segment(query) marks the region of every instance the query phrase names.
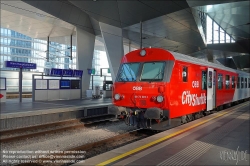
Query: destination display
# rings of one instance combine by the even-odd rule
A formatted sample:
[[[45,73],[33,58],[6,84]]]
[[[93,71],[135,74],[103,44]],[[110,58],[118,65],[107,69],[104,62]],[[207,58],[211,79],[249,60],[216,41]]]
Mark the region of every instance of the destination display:
[[[60,89],[70,89],[70,80],[60,80]]]
[[[38,66],[34,63],[19,62],[13,61],[5,61],[5,65],[6,67],[15,68],[31,69],[36,69],[37,67]]]
[[[36,82],[36,89],[47,89],[47,80],[41,80],[37,79]]]
[[[60,88],[59,85],[59,80],[49,80],[49,89],[59,89]]]

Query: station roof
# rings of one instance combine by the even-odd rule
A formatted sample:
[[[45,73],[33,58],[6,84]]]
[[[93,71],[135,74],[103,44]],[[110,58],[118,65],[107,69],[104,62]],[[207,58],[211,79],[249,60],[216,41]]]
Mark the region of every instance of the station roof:
[[[130,1],[118,0],[114,1],[98,0],[74,1],[69,0],[59,1],[40,1],[20,0],[18,1],[1,1],[1,12],[11,19],[6,19],[1,16],[1,25],[20,32],[32,37],[42,38],[46,38],[48,35],[52,37],[61,36],[62,40],[66,40],[67,36],[75,33],[76,26],[96,35],[101,35],[99,24],[101,22],[122,28],[125,43],[129,41],[133,46],[139,46],[140,40],[140,21],[142,21],[143,29],[143,47],[159,47],[184,54],[212,61],[216,59],[225,65],[231,64],[233,59],[236,68],[246,69],[250,68],[249,57],[249,31],[250,27],[249,14],[250,1],[238,0],[226,0],[206,1],[188,0],[168,1],[140,0]],[[235,39],[236,43],[212,44],[207,45],[205,41],[205,33],[202,29],[201,21],[198,15],[200,11],[206,13],[224,29],[229,34]],[[14,22],[18,22],[18,26],[14,26]],[[10,12],[16,14],[11,17]],[[13,24],[8,20],[12,20]]]

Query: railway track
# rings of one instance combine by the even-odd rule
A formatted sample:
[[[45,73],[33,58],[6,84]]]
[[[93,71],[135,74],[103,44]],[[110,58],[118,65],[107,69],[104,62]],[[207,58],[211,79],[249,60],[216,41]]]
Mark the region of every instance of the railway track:
[[[89,143],[79,146],[64,150],[59,153],[56,153],[44,155],[44,158],[39,159],[42,160],[41,162],[50,160],[51,161],[50,165],[70,165],[80,161],[84,161],[87,158],[93,157],[94,156],[116,148],[135,141],[154,135],[157,132],[155,132],[151,130],[142,129],[138,129],[121,134],[105,139],[102,140]],[[72,161],[73,162],[69,162],[57,163],[54,161],[62,161],[60,160],[68,161]],[[22,165],[21,163],[20,166]]]
[[[48,134],[52,134],[69,130],[79,129],[80,128],[89,127],[93,124],[94,124],[107,121],[113,119],[113,116],[105,115],[106,116],[101,116],[88,118],[82,119],[75,119],[46,124],[33,126],[23,128],[19,128],[10,130],[6,130],[0,131],[0,142],[3,143],[7,143],[31,138],[36,137],[42,136]]]

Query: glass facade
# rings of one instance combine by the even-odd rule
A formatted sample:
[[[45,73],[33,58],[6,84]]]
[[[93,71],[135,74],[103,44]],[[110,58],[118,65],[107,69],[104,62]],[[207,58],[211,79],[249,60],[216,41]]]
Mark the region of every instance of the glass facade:
[[[207,15],[206,18],[206,36],[207,44],[211,44],[226,43],[233,43],[236,41],[230,35],[226,33],[226,31],[215,22],[211,17]]]
[[[32,38],[12,30],[4,28],[1,28],[1,40],[0,53],[1,57],[0,62],[0,73],[1,77],[7,77],[7,93],[14,93],[18,92],[19,88],[18,80],[19,78],[19,72],[18,74],[19,69],[5,67],[5,61],[12,61],[33,63],[37,63],[37,69],[23,69],[23,92],[32,92],[32,74],[41,74],[47,70],[51,68],[72,69],[76,69],[76,48],[74,45],[72,48],[72,60],[70,60],[70,46],[53,42],[49,42],[49,63],[46,58],[47,52],[47,41],[38,39],[34,39]]]
[[[33,63],[37,63],[37,69],[23,69],[23,92],[31,92],[32,88],[32,74],[38,74],[47,73],[48,69],[52,68],[69,69],[76,69],[76,46],[73,46],[72,51],[72,61],[70,58],[70,46],[50,41],[49,44],[49,60],[47,63],[47,41],[33,38],[27,36],[12,30],[4,28],[1,28],[1,43],[0,52],[1,56],[0,63],[0,75],[7,78],[7,93],[14,93],[18,92],[18,81],[19,77],[18,73],[19,69],[5,67],[5,61],[12,61]],[[95,47],[93,55],[92,65],[92,69],[95,69],[95,73],[91,76],[90,85],[89,89],[92,89],[92,78],[93,80],[93,86],[98,85],[102,88],[104,79],[108,80],[112,80],[111,75],[107,69],[102,70],[102,74],[106,77],[100,77],[100,69],[103,68],[109,68],[107,57],[105,50],[104,44],[99,37],[96,37]],[[126,45],[124,45],[124,54],[128,53],[129,47]],[[137,49],[131,47],[131,51]],[[84,71],[84,74],[88,73]],[[97,39],[98,41],[98,47],[97,44]]]
[[[76,69],[76,48],[77,47],[73,46],[72,51],[72,60],[70,60],[70,46],[53,42],[49,42],[49,63],[46,58],[47,52],[47,41],[38,39],[35,39],[6,28],[1,28],[1,48],[0,52],[1,56],[0,66],[1,70],[15,70],[17,69],[7,68],[3,65],[5,61],[13,61],[33,63],[37,63],[37,69],[23,69],[25,70],[39,72],[44,72],[46,68],[57,68],[66,69],[70,68],[72,69]]]

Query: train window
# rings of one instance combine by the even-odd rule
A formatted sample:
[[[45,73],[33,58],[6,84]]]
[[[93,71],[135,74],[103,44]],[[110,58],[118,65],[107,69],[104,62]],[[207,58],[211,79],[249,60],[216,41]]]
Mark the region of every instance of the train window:
[[[241,77],[241,88],[244,88],[244,79],[245,78]]]
[[[250,88],[250,78],[248,78],[248,88]]]
[[[209,71],[208,85],[208,88],[212,88],[212,71]]]
[[[232,87],[234,90],[235,86],[235,76],[232,76]]]
[[[202,71],[202,90],[206,90],[207,88],[207,72],[206,71]]]
[[[238,77],[237,82],[237,89],[241,88],[240,87],[240,77]]]
[[[140,64],[141,63],[123,63],[121,67],[118,75],[117,76],[117,81],[119,82],[123,82],[136,81],[136,79],[138,71]]]
[[[187,82],[188,81],[187,76],[188,78],[188,67],[184,66],[183,67],[182,75],[183,81],[183,82]]]
[[[141,77],[140,81],[159,81],[163,80],[165,66],[165,62],[147,62],[149,63],[144,63],[143,66]]]
[[[223,89],[223,75],[222,74],[218,74],[218,89]]]
[[[245,88],[247,88],[247,78],[245,78]]]
[[[230,87],[230,76],[228,75],[226,75],[225,84],[226,89],[229,89]]]

